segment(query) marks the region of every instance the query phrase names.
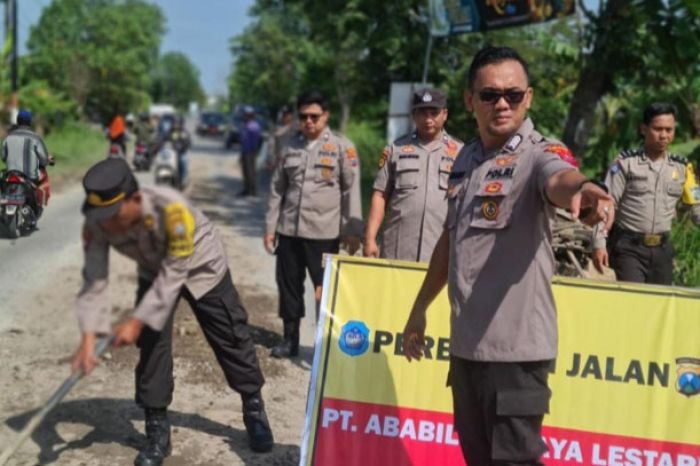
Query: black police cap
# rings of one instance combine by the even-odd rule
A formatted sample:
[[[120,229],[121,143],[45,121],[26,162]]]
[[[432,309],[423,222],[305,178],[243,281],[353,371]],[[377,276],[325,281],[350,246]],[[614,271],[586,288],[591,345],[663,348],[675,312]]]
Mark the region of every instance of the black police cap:
[[[97,163],[88,170],[83,179],[83,185],[86,195],[86,199],[82,207],[82,213],[91,220],[102,220],[116,215],[124,199],[129,197],[138,190],[138,183],[126,161],[120,158],[108,158]]]
[[[414,92],[412,106],[413,109],[422,108],[437,108],[441,109],[447,107],[446,97],[444,93],[438,89],[427,88],[423,89],[420,89]]]

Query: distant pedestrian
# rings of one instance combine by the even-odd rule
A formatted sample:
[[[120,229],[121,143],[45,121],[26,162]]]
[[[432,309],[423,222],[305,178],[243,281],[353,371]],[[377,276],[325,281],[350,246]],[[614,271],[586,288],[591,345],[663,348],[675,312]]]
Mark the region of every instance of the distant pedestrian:
[[[257,184],[256,159],[262,145],[262,134],[261,127],[255,117],[255,109],[249,105],[244,108],[244,124],[240,135],[241,141],[240,158],[244,184],[244,188],[239,194],[239,196],[253,196],[257,195]]]

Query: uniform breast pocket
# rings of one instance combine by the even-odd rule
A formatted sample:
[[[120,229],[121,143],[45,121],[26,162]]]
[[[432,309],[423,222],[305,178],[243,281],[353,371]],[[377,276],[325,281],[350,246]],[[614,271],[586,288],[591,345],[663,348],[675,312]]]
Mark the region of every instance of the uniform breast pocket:
[[[626,189],[631,193],[642,193],[646,192],[649,188],[649,182],[647,178],[633,178],[628,181]]]
[[[471,227],[486,229],[505,229],[510,223],[512,215],[512,200],[510,195],[512,190],[512,179],[506,179],[497,181],[482,181],[475,196],[472,215]]]
[[[316,182],[333,185],[337,177],[337,158],[327,157],[322,157],[317,159],[314,165],[315,176],[314,178]]]
[[[673,182],[668,184],[667,189],[667,193],[671,196],[677,199],[682,195],[683,190],[683,186],[681,183]]]
[[[295,155],[287,155],[284,160],[283,164],[283,168],[291,179],[296,173],[300,171],[301,167],[301,156],[297,154]]]
[[[450,161],[443,161],[440,163],[438,176],[439,178],[439,189],[443,190],[447,190],[449,182],[450,175],[452,168],[453,163]]]
[[[414,189],[418,186],[420,167],[420,160],[417,158],[401,158],[397,161],[396,168],[396,175],[395,188],[400,190],[405,189]]]

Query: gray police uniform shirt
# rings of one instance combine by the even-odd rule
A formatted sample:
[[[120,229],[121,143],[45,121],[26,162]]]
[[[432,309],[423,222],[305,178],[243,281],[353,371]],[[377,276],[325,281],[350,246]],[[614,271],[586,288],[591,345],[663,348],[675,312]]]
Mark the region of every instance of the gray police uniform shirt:
[[[638,233],[655,234],[670,232],[673,218],[676,218],[679,202],[683,196],[684,189],[688,176],[688,161],[684,158],[667,153],[656,168],[646,155],[643,148],[622,151],[613,163],[607,173],[605,183],[614,200],[616,211],[615,226]],[[700,225],[700,198],[696,185],[690,199],[685,199],[690,205],[691,219],[695,225]],[[598,226],[595,233],[594,248],[606,248],[606,239]]]
[[[36,180],[40,177],[39,169],[48,166],[48,152],[44,143],[40,136],[29,129],[24,127],[20,127],[11,131],[7,136],[3,143],[2,159],[5,163],[8,170],[14,170],[22,172],[31,179]]]
[[[545,138],[534,129],[532,121],[528,118],[503,147],[496,151],[485,153],[479,140],[466,144],[455,161],[449,181],[448,194],[448,212],[445,225],[450,237],[448,292],[452,310],[450,351],[455,356],[469,360],[513,362],[554,359],[557,351],[557,334],[556,311],[550,282],[554,271],[550,224],[556,207],[547,200],[544,188],[549,177],[562,170],[573,170],[572,166],[560,159],[556,152],[562,149],[561,143]]]
[[[266,222],[266,233],[270,234],[277,233],[288,236],[309,239],[334,239],[340,236],[352,235],[361,236],[363,228],[360,195],[360,174],[358,154],[352,143],[346,138],[326,128],[317,140],[309,141],[300,133],[287,139],[281,153],[281,159],[273,170]]]
[[[384,193],[387,198],[386,212],[383,230],[381,257],[391,259],[425,262],[429,261],[436,243],[442,233],[447,207],[446,194],[449,175],[458,152],[463,147],[463,143],[444,132],[441,138],[423,145],[415,132],[398,139],[383,150],[373,188]]]
[[[167,187],[141,187],[143,213],[141,222],[122,234],[112,234],[105,231],[95,222],[86,222],[83,227],[83,236],[85,260],[83,271],[84,282],[77,298],[77,310],[80,327],[83,332],[109,333],[111,326],[110,306],[108,300],[108,275],[110,246],[138,263],[138,276],[153,283],[135,310],[134,316],[156,331],[161,331],[174,308],[183,286],[198,300],[222,280],[228,268],[224,246],[216,230],[209,220],[180,193]]]

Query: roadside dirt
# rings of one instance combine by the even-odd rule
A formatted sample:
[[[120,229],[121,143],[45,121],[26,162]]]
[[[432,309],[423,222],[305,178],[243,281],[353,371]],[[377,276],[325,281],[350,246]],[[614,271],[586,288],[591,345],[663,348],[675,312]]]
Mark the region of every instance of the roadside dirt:
[[[278,318],[272,261],[260,244],[264,197],[246,201],[235,200],[234,194],[240,183],[234,158],[226,156],[213,148],[205,145],[194,150],[191,158],[192,184],[188,193],[219,227],[225,242],[233,277],[248,313],[252,332],[261,366],[267,380],[263,393],[276,441],[275,449],[269,454],[255,454],[248,449],[239,396],[227,386],[220,369],[189,307],[183,300],[177,309],[174,340],[175,392],[170,412],[173,426],[173,455],[164,463],[169,466],[298,465],[309,374],[311,350],[307,347],[296,361],[280,361],[269,358],[269,351],[280,339],[281,326]],[[9,463],[14,466],[43,465],[100,466],[130,465],[143,441],[143,414],[133,401],[133,373],[138,354],[135,348],[114,350],[93,374],[81,382],[51,414]],[[74,297],[80,285],[80,260],[70,264],[45,264],[54,272],[55,282],[23,300],[22,316],[0,335],[0,450],[10,442],[35,411],[69,374],[68,363],[79,338],[73,307]],[[135,264],[112,253],[110,273],[110,292],[115,317],[132,307],[136,287]],[[218,180],[209,179],[214,167],[225,172]]]

